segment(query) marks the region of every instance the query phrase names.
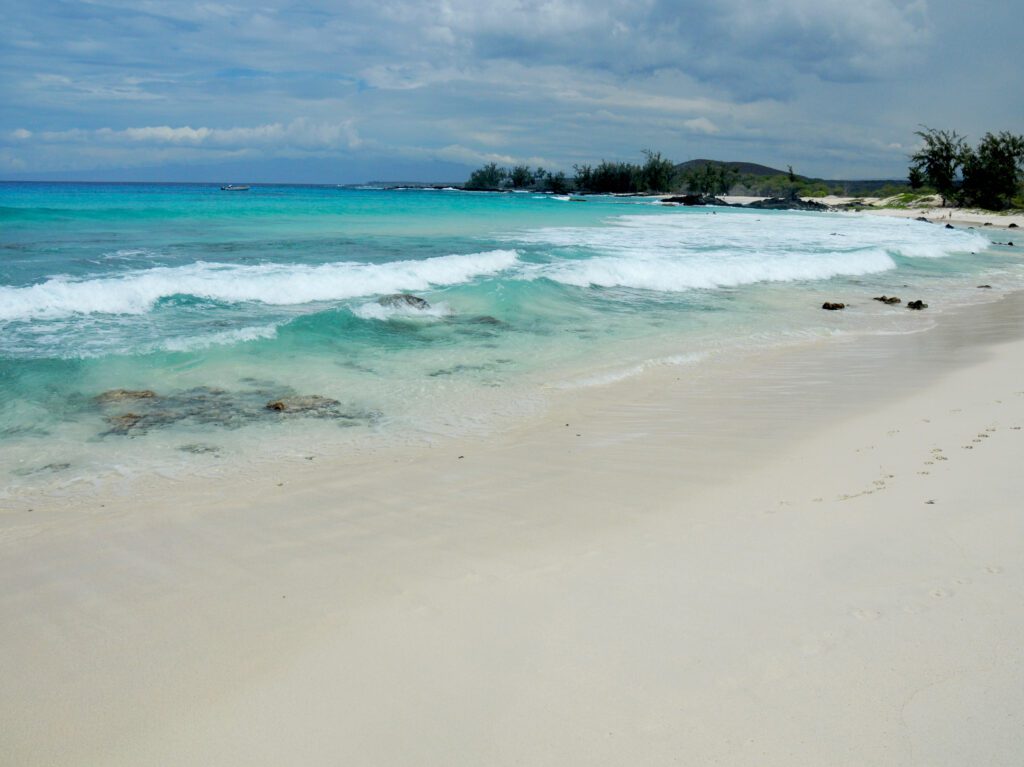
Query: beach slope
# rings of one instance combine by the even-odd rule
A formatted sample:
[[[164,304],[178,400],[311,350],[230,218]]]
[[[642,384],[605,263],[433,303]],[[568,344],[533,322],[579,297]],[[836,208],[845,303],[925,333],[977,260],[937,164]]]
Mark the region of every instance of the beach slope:
[[[8,508],[0,517],[0,700],[1,762],[22,765],[482,765],[1019,765],[1024,759],[1024,525],[1020,457],[1024,452],[1024,299],[1015,296],[941,317],[936,329],[912,335],[862,338],[711,363],[695,372],[659,369],[634,379],[565,395],[544,420],[488,440],[282,469],[255,482],[209,481],[154,488],[152,499],[108,498],[87,508]]]

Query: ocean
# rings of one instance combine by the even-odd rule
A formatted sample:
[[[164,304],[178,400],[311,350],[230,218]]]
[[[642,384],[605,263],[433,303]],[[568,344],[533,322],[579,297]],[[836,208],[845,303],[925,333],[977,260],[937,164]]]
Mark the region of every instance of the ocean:
[[[1024,286],[1024,263],[1017,250],[996,245],[998,233],[851,213],[810,213],[665,206],[649,198],[470,193],[454,190],[395,190],[269,185],[229,193],[214,185],[5,183],[0,192],[0,502],[29,498],[77,499],[159,477],[222,475],[272,462],[306,460],[343,451],[385,450],[392,445],[434,445],[466,435],[483,436],[544,412],[556,392],[609,384],[656,366],[675,366],[685,375],[716,356],[866,334],[920,332],[948,309],[987,300]],[[879,294],[899,295],[904,303],[892,307],[871,299]],[[845,301],[845,311],[822,311],[822,301]],[[928,302],[926,311],[907,311],[911,298]],[[428,305],[391,297],[412,294]]]

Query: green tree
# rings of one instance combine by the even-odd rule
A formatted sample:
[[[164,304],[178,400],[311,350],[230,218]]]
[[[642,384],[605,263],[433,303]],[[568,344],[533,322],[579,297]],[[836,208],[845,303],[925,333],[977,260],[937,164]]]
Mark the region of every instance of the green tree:
[[[593,177],[593,168],[588,164],[582,165],[573,165],[575,174],[574,179],[575,188],[579,191],[590,191]]]
[[[695,194],[716,196],[728,193],[731,188],[737,181],[739,175],[737,170],[733,167],[729,167],[718,163],[706,163],[693,169],[685,176],[684,180],[687,191]]]
[[[967,148],[962,153],[963,174],[962,197],[966,204],[993,210],[1001,210],[1010,206],[1013,199],[1020,191],[1024,173],[1024,138],[1005,131],[997,135],[986,133],[975,151]]]
[[[529,167],[525,165],[516,165],[511,170],[509,177],[511,184],[514,188],[524,188],[534,184],[534,176]]]
[[[508,171],[492,162],[472,172],[469,179],[465,185],[465,189],[476,190],[499,190],[508,176]]]
[[[912,190],[920,189],[926,184],[926,179],[924,174],[920,168],[916,167],[910,167],[908,174],[908,182]]]
[[[591,171],[589,184],[586,188],[590,191],[601,194],[628,193],[637,192],[640,179],[641,168],[637,165],[624,162],[612,162],[603,160],[600,164]]]
[[[672,188],[676,176],[674,164],[669,160],[662,157],[661,153],[646,149],[642,151],[646,161],[639,171],[637,187],[642,191],[655,192],[667,192]]]
[[[924,146],[911,156],[911,169],[915,168],[923,174],[928,183],[941,195],[944,207],[955,196],[957,189],[957,173],[963,163],[965,152],[969,150],[963,137],[953,131],[938,130],[922,126],[923,130],[914,133],[924,141]]]
[[[554,173],[547,173],[543,183],[544,190],[557,194],[565,194],[569,192],[570,187],[569,182],[564,172],[558,171]]]

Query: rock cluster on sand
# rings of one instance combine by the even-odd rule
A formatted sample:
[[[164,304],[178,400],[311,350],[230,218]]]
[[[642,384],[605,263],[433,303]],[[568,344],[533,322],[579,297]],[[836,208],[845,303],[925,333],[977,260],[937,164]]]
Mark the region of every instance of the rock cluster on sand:
[[[928,304],[924,303],[921,299],[907,302],[907,308],[914,310],[920,310],[928,308]]]
[[[873,300],[883,303],[891,305],[900,304],[902,299],[894,296],[890,296],[882,295],[883,296],[874,297]]]
[[[842,310],[846,308],[846,304],[839,302],[826,302],[822,304],[822,309],[832,311],[838,310]]]
[[[755,209],[768,210],[788,210],[811,211],[826,211],[830,210],[829,206],[819,202],[811,200],[805,200],[798,198],[792,199],[775,197],[763,200],[755,201],[748,204],[744,207]]]

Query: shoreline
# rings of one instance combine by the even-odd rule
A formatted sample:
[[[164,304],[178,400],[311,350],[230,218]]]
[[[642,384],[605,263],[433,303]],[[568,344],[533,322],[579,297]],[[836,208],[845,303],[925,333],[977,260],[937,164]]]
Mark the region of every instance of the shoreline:
[[[172,483],[149,499],[109,498],[103,507],[12,512],[0,519],[0,573],[8,587],[0,599],[1,670],[7,683],[0,714],[11,757],[21,764],[141,763],[302,764],[665,763],[673,761],[780,764],[1017,764],[1024,658],[1016,639],[1024,629],[1022,551],[1016,463],[1024,440],[1024,397],[1020,381],[1024,293],[938,315],[936,327],[914,335],[850,337],[680,369],[655,368],[627,381],[559,394],[548,416],[490,438],[286,467],[258,478]]]

